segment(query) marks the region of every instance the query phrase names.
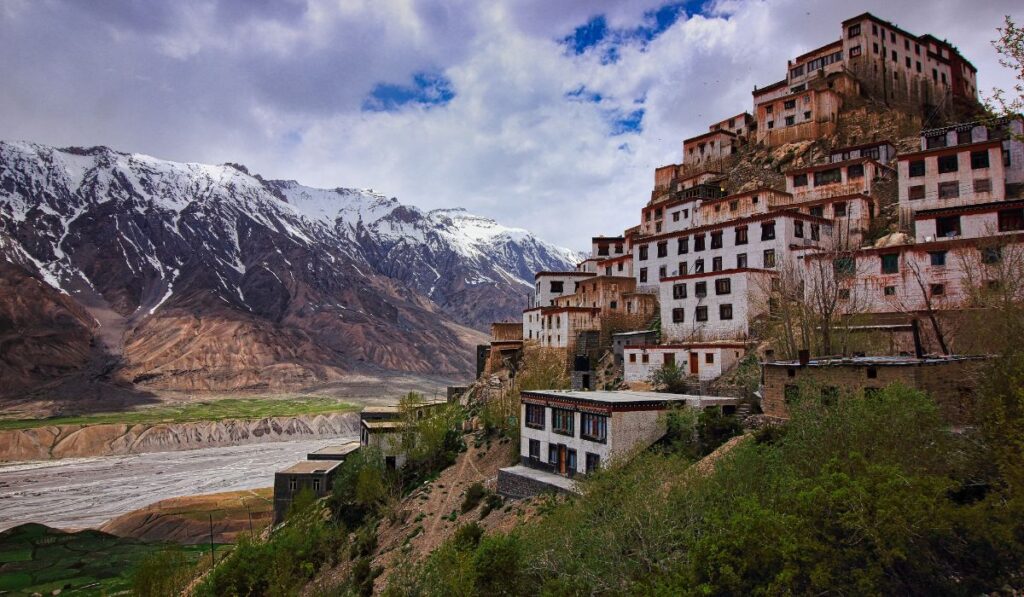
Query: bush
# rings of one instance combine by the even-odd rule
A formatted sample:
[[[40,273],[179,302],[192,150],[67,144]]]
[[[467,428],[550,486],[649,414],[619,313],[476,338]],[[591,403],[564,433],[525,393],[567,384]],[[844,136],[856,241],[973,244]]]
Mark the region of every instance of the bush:
[[[521,593],[520,585],[521,563],[524,550],[518,537],[514,535],[494,535],[485,537],[480,543],[473,557],[473,567],[476,581],[475,585],[479,595],[517,595]]]
[[[678,393],[683,393],[686,388],[686,375],[684,370],[680,367],[673,363],[668,363],[652,371],[649,381],[654,389],[659,392]]]
[[[483,529],[476,521],[463,525],[458,528],[454,534],[452,541],[456,548],[462,550],[468,550],[476,548],[480,541],[484,533]]]
[[[480,482],[475,482],[469,486],[465,493],[464,499],[461,506],[461,512],[466,513],[476,508],[484,497],[489,493]]]
[[[141,597],[169,597],[180,595],[191,580],[193,571],[182,549],[177,547],[172,547],[151,554],[142,560],[138,565],[132,575],[132,593]]]
[[[494,493],[490,493],[486,499],[483,507],[481,510],[479,518],[482,519],[489,515],[493,511],[500,508],[504,504],[502,497]]]

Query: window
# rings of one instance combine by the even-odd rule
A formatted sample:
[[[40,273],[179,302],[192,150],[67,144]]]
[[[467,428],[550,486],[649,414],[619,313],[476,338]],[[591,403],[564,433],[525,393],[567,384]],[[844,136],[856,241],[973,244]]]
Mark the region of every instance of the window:
[[[739,206],[739,202],[738,200],[734,200],[729,203],[729,207],[730,211],[735,211],[737,210]]]
[[[535,439],[530,439],[528,445],[528,455],[530,459],[535,460],[540,460],[540,441]]]
[[[680,211],[676,211],[672,213],[672,216],[673,222],[678,222],[680,218]]]
[[[881,272],[884,274],[888,274],[897,273],[899,270],[899,255],[895,253],[883,255],[881,257]]]
[[[737,254],[736,267],[740,269],[747,268],[747,253],[741,253]]]
[[[703,298],[707,296],[707,284],[704,280],[700,282],[696,282],[694,288],[694,293],[695,297],[699,298]]]
[[[794,236],[798,238],[803,238],[804,232],[803,226],[804,222],[802,221],[794,221]]]
[[[831,169],[820,171],[814,173],[814,185],[817,186],[841,182],[841,170],[838,168]]]
[[[845,257],[840,257],[833,260],[833,269],[834,273],[837,277],[852,276],[855,272],[855,258],[847,256]]]
[[[766,249],[763,254],[763,268],[770,269],[775,267],[775,253],[774,249]]]
[[[775,231],[775,224],[774,220],[769,222],[765,222],[761,224],[761,240],[772,240],[776,238]]]
[[[910,69],[912,65],[912,61],[910,57],[910,56],[906,56],[905,59],[905,64],[906,68]]]
[[[711,232],[711,249],[717,249],[722,248],[723,244],[723,232],[721,231]]]
[[[896,290],[895,286],[885,286],[883,290],[883,294],[886,296],[895,296],[896,294]]]
[[[642,355],[642,360],[641,358],[643,364],[649,363],[649,354],[645,353],[643,354]]]
[[[946,251],[936,251],[929,253],[930,259],[930,265],[935,266],[946,266]]]
[[[795,124],[795,117],[793,116],[785,116],[784,120],[786,126],[791,126]]]
[[[795,108],[795,100],[791,99],[792,100],[786,100],[784,103],[783,107],[786,111],[787,110]]]
[[[898,57],[896,52],[895,50],[891,50],[891,59],[893,62],[897,62],[898,61]]]
[[[938,189],[938,194],[939,198],[944,199],[955,198],[959,197],[959,185],[957,181],[939,182]]]
[[[708,364],[713,364],[714,362],[714,354],[712,353],[706,353],[705,356],[705,362]]]
[[[684,236],[677,239],[677,254],[684,254],[688,253],[689,249],[688,236]]]
[[[546,407],[542,405],[530,404],[526,404],[526,426],[529,427],[539,429],[544,429],[545,425],[545,413]]]
[[[555,433],[572,436],[574,435],[574,412],[569,410],[557,408],[552,408],[552,418],[553,424],[552,429]]]
[[[605,442],[607,438],[607,428],[608,420],[607,416],[589,413],[581,413],[581,437],[592,441]]]
[[[860,56],[862,52],[861,48],[862,47],[858,45],[851,48],[849,54],[851,58],[854,57]]]
[[[694,263],[694,268],[693,273],[704,273],[704,259],[697,259]]]
[[[773,112],[773,105],[767,105],[765,108],[766,113],[768,114],[772,114]]]
[[[657,257],[661,258],[667,256],[667,241],[659,241],[656,246],[657,250]]]
[[[773,129],[775,124],[774,121],[769,121],[767,124],[767,128],[769,129]]]
[[[939,173],[943,173],[956,172],[958,169],[958,155],[947,155],[945,156],[939,156],[938,161],[938,169]]]
[[[811,240],[816,241],[820,239],[820,224],[812,223],[810,226],[811,236]]]
[[[833,208],[835,217],[845,217],[847,214],[847,204],[844,202],[839,202],[834,204]]]
[[[706,238],[704,234],[694,236],[694,252],[704,251],[706,247]]]
[[[855,164],[848,167],[847,171],[848,179],[852,179],[863,178],[864,174],[864,164]]]
[[[957,144],[970,144],[972,141],[972,133],[971,129],[957,131]]]
[[[629,360],[631,363],[635,363],[636,361],[636,353],[631,353],[629,356]]]
[[[946,217],[940,217],[936,219],[936,233],[938,237],[943,238],[953,237],[961,235],[960,216],[948,216]]]
[[[558,462],[558,447],[553,444],[549,444],[548,456],[548,460],[549,464],[557,466]]]
[[[879,54],[879,47],[878,43],[873,43],[873,51],[875,54]],[[877,70],[877,66],[876,64],[876,68]]]
[[[712,272],[722,271],[723,267],[723,257],[719,256],[712,259]]]
[[[289,480],[289,491],[294,492],[297,488],[297,479],[293,477],[292,476]]]
[[[588,452],[587,452],[585,456],[586,471],[588,474],[594,472],[600,468],[600,455]]]
[[[687,296],[687,285],[684,283],[673,284],[673,299],[685,299]]]
[[[944,295],[944,284],[930,284],[930,291],[932,296],[940,296]]]
[[[647,268],[640,268],[639,273],[639,282],[644,283],[648,281],[648,272]]]
[[[598,256],[607,256],[609,253],[609,247],[606,245],[600,245],[598,246],[598,250],[597,252]]]
[[[687,262],[683,261],[678,263],[678,275],[683,276],[681,275],[686,275],[688,272],[687,266]]]
[[[925,162],[922,158],[922,160],[913,160],[909,162],[909,177],[919,177],[925,175]]]
[[[715,280],[715,287],[716,295],[727,295],[731,293],[731,280],[728,278],[723,278]]]
[[[973,182],[973,188],[975,193],[984,193],[991,192],[991,183],[990,179],[984,178],[986,179],[975,179]]]
[[[1001,261],[1001,251],[1000,247],[990,247],[981,249],[981,259],[984,264],[993,264]]]
[[[312,488],[314,492],[314,493],[318,493],[320,491],[321,485],[321,479],[315,477],[312,481]]]
[[[672,319],[673,323],[680,323],[684,322],[685,312],[684,308],[672,308]]]
[[[552,293],[562,293],[564,286],[564,281],[552,281],[550,284],[550,289]]]
[[[925,198],[925,185],[916,185],[908,187],[908,198],[911,200],[919,200]]]
[[[848,37],[853,38],[859,36],[861,33],[861,28],[860,24],[856,24],[850,26],[848,30]]]
[[[802,187],[807,186],[808,182],[808,176],[806,173],[794,175],[793,180],[793,187]]]
[[[1010,209],[1006,210],[1002,210],[998,212],[998,230],[1002,232],[1018,230],[1024,230],[1024,209]]]
[[[850,288],[839,288],[838,291],[838,298],[841,300],[849,300],[850,296]]]
[[[816,217],[823,217],[824,210],[822,206],[818,206],[809,208],[809,215]]]
[[[735,245],[743,245],[747,244],[748,240],[748,229],[746,226],[742,226],[735,229]]]
[[[638,260],[648,260],[648,244],[638,246]]]
[[[989,167],[989,153],[986,149],[981,151],[972,151],[970,155],[972,169],[981,169]]]
[[[697,306],[695,313],[695,317],[696,321],[701,322],[706,322],[708,319],[708,310],[707,306]]]
[[[945,147],[947,146],[947,140],[945,134],[940,134],[926,138],[926,149],[933,149]]]
[[[667,266],[663,265],[659,267],[659,280],[663,279],[667,277]]]

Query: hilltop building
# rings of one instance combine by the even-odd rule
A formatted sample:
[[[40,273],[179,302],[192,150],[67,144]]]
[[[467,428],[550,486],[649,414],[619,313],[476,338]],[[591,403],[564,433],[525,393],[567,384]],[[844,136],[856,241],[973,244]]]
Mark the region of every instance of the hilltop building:
[[[779,155],[782,144],[819,140],[835,135],[851,110],[873,110],[934,122],[977,106],[976,70],[951,44],[932,35],[914,35],[867,12],[840,23],[840,38],[788,61],[783,80],[754,90],[752,109],[711,124],[706,132],[683,140],[681,162],[655,168],[653,188],[634,225],[613,236],[594,236],[590,255],[573,271],[536,273],[536,291],[523,315],[521,342],[564,352],[576,388],[593,389],[599,362],[619,368],[626,384],[645,381],[654,368],[674,364],[697,381],[710,381],[728,372],[746,353],[762,322],[777,310],[783,297],[814,302],[824,286],[838,287],[836,314],[855,314],[865,320],[863,329],[885,327],[902,332],[919,316],[962,309],[978,287],[997,288],[994,270],[1009,252],[1024,251],[1024,123],[1020,116],[989,122],[966,122],[920,131],[919,147],[908,153],[906,136],[808,150],[799,164],[782,169],[762,163],[737,165],[738,154]],[[750,178],[748,165],[772,171],[762,178]],[[495,330],[494,342],[508,342]]]

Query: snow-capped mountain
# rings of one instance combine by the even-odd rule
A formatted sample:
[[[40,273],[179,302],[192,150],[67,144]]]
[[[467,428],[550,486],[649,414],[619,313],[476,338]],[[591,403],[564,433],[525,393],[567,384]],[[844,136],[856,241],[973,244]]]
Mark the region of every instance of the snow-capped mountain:
[[[571,268],[580,255],[537,240],[532,234],[457,210],[423,211],[367,190],[313,189],[291,181],[265,180],[236,164],[210,165],[171,162],[102,147],[60,149],[28,143],[0,143],[0,291],[0,333],[13,339],[0,345],[0,371],[22,388],[75,371],[97,369],[137,387],[200,389],[292,386],[332,380],[366,368],[457,374],[471,371],[470,328],[481,330],[491,321],[517,317],[526,304],[535,270]]]

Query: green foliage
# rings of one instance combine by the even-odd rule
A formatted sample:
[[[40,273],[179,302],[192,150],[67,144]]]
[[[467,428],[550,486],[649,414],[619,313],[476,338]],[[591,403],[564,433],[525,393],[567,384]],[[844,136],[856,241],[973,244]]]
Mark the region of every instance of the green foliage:
[[[504,503],[502,498],[499,494],[491,493],[486,498],[483,508],[481,510],[479,518],[482,519],[489,515],[493,511],[500,508]]]
[[[684,369],[673,363],[667,363],[652,371],[649,378],[650,385],[657,391],[672,393],[684,393],[686,386],[686,375]]]
[[[470,486],[466,491],[461,507],[461,512],[465,513],[476,508],[486,495],[488,492],[480,482],[477,482],[470,485]]]
[[[141,597],[173,597],[181,594],[192,578],[194,571],[189,559],[181,548],[174,546],[151,554],[145,557],[136,568],[132,576],[132,594]]]
[[[364,447],[346,458],[336,474],[330,501],[330,506],[335,518],[343,523],[348,529],[354,529],[363,524],[368,518],[377,516],[388,501],[400,493],[401,482],[396,473],[387,469],[383,455],[376,449]]]
[[[468,550],[476,548],[480,541],[484,533],[483,529],[477,522],[470,522],[459,527],[453,535],[452,541],[456,548],[463,550]]]
[[[323,566],[332,563],[341,546],[343,533],[324,517],[320,508],[315,504],[305,510],[293,513],[285,525],[264,542],[245,536],[239,541],[230,557],[219,563],[197,588],[195,594],[201,596],[284,595],[298,594],[303,585]]]
[[[832,396],[818,388],[804,387],[790,405],[791,419],[785,427],[762,431],[718,460],[712,472],[700,473],[690,467],[703,433],[708,449],[736,430],[721,413],[669,412],[666,422],[674,449],[642,453],[627,464],[616,463],[580,481],[582,496],[554,501],[541,511],[540,520],[517,527],[512,534],[485,536],[471,552],[447,543],[402,581],[402,590],[425,595],[543,594],[548,595],[622,594],[701,595],[832,594],[979,594],[1021,584],[1020,571],[1024,565],[1024,506],[1021,498],[1024,463],[1024,358],[997,364],[1003,372],[985,390],[985,402],[1003,404],[979,433],[950,433],[930,398],[898,385],[869,395]]]
[[[400,403],[403,421],[402,440],[402,448],[408,457],[403,472],[408,484],[416,484],[453,463],[458,453],[465,449],[459,428],[466,415],[458,404],[449,404],[426,407],[425,402],[419,394],[409,393]]]
[[[699,410],[686,406],[676,406],[667,410],[664,416],[666,432],[661,444],[669,451],[691,459],[696,459],[708,455],[731,438],[742,433],[742,426],[733,415],[724,415],[718,407]]]

